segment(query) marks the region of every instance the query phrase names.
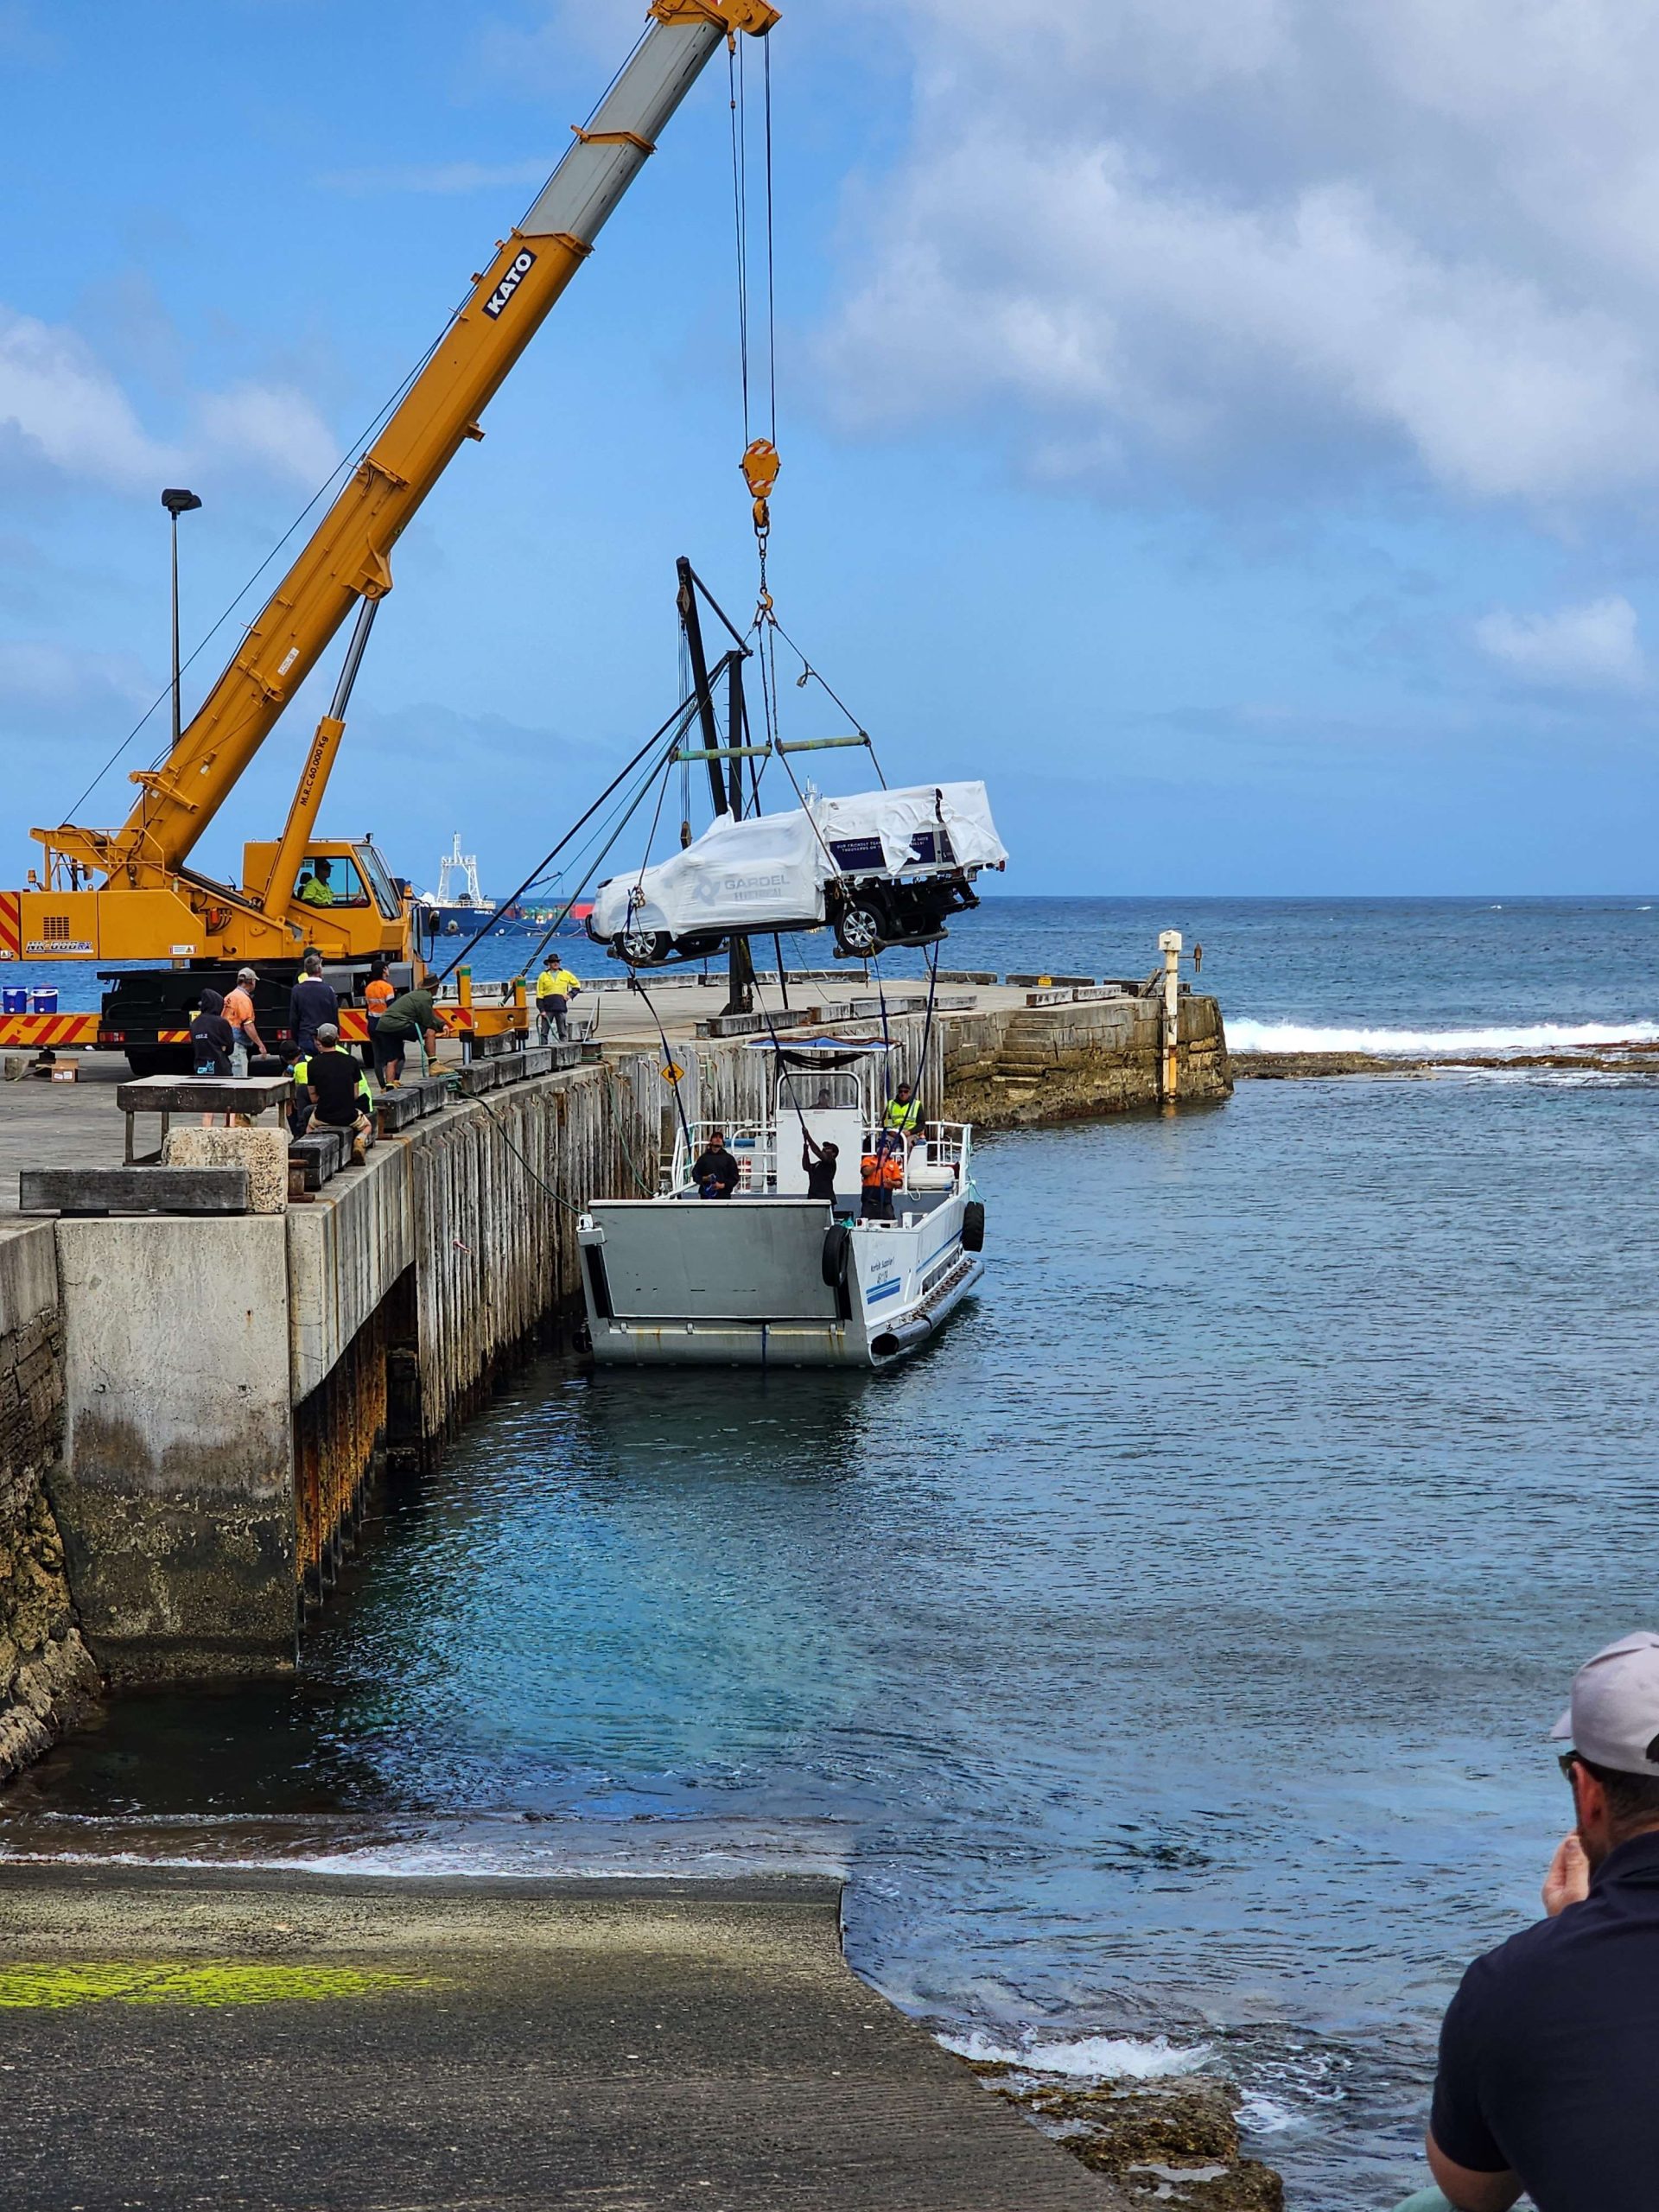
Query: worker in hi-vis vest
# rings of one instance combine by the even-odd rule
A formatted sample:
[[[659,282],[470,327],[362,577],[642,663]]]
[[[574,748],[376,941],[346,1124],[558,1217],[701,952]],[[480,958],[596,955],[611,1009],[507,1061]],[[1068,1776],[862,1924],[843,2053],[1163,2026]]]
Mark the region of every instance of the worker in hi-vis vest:
[[[883,1114],[882,1127],[887,1131],[904,1136],[908,1145],[912,1147],[921,1140],[921,1104],[913,1096],[912,1086],[906,1083],[900,1083]]]
[[[535,990],[540,1042],[547,1043],[550,1023],[562,1041],[568,1038],[567,1014],[569,1000],[580,991],[580,982],[573,972],[562,964],[556,968],[545,967],[537,976]]]

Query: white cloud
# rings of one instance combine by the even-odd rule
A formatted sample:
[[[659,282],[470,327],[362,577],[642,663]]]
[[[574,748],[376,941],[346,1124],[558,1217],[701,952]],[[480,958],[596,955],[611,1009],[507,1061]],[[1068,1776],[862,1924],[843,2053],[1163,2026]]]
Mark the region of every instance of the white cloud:
[[[1545,614],[1518,615],[1499,609],[1481,619],[1475,626],[1476,641],[1485,652],[1528,682],[1548,687],[1630,690],[1643,685],[1647,674],[1636,610],[1624,596],[1613,595],[1591,603]]]
[[[118,382],[75,333],[0,309],[0,430],[22,442],[26,451],[70,477],[131,490],[156,484],[177,463],[176,450],[148,436]]]
[[[123,493],[148,493],[203,464],[219,463],[315,487],[331,472],[339,457],[338,442],[311,403],[292,388],[245,381],[223,391],[198,394],[189,404],[188,426],[175,438],[159,437],[148,430],[117,377],[75,331],[0,308],[0,459],[9,445],[29,463],[81,483]]]
[[[1197,474],[1318,448],[1321,467],[1405,463],[1456,496],[1560,504],[1659,482],[1659,150],[1651,134],[1649,88],[1659,74],[1659,15],[1599,0],[1116,0],[1110,8],[1055,11],[1046,0],[912,0],[918,92],[911,142],[893,177],[869,185],[858,237],[876,241],[823,341],[827,380],[852,425],[907,429],[950,412],[995,412],[1030,455],[1071,453],[1075,473],[1096,475],[1146,457]]]

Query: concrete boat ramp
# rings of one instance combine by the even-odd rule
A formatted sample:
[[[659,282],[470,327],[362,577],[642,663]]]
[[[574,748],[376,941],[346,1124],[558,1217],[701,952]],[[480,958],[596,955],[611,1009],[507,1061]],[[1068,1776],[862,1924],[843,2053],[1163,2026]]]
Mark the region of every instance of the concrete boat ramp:
[[[526,2212],[534,2206],[623,2212],[1108,2212],[1128,2202],[979,2085],[966,2068],[850,1974],[840,1954],[838,1883],[815,1878],[622,1881],[416,1878],[60,1863],[0,1867],[0,2207],[6,2212]]]

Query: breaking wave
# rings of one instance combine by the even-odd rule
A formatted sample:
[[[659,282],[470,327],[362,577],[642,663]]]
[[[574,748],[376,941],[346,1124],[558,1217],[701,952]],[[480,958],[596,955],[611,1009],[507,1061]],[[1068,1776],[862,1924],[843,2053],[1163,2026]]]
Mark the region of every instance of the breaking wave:
[[[1228,1047],[1236,1053],[1354,1053],[1430,1057],[1445,1054],[1529,1052],[1659,1040],[1659,1022],[1638,1020],[1626,1022],[1545,1023],[1459,1029],[1421,1029],[1324,1027],[1287,1021],[1262,1021],[1244,1018],[1227,1020]]]
[[[966,2035],[944,2035],[938,2038],[944,2047],[972,2063],[1013,2065],[1040,2072],[1092,2080],[1156,2078],[1200,2072],[1210,2062],[1213,2054],[1208,2045],[1177,2046],[1159,2035],[1145,2039],[1099,2035],[1069,2040],[1043,2041],[1033,2037],[1008,2044],[978,2031]]]

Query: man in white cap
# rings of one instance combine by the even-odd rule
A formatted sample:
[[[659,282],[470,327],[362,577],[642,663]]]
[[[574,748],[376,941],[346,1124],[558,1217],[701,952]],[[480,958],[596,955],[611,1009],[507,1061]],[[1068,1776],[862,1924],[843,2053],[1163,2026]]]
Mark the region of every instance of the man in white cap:
[[[1659,1634],[1642,1630],[1610,1644],[1580,1668],[1554,1737],[1572,1745],[1560,1761],[1573,1789],[1577,1827],[1558,1847],[1542,1888],[1546,1917],[1477,1961],[1467,1971],[1444,2020],[1427,2153],[1439,2188],[1412,2204],[1448,2203],[1459,2212],[1507,2212],[1525,2190],[1539,2212],[1650,2212],[1659,2202]]]

